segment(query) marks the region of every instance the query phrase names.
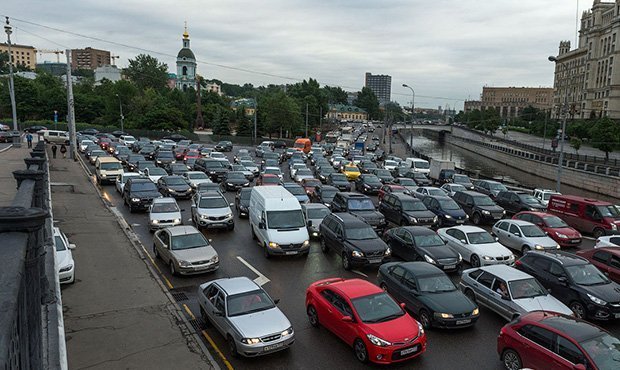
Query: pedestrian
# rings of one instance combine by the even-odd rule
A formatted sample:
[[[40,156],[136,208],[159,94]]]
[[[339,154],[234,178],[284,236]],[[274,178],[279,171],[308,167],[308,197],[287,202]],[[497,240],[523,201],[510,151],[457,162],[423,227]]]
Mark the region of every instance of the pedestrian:
[[[62,153],[64,159],[65,157],[66,159],[66,155],[67,149],[65,145],[66,144],[61,144],[60,152]]]
[[[57,147],[55,143],[53,143],[51,147],[52,152],[53,156],[53,158],[56,158]]]
[[[32,148],[32,145],[33,137],[31,133],[29,133],[26,135],[27,145],[28,143],[28,148]]]

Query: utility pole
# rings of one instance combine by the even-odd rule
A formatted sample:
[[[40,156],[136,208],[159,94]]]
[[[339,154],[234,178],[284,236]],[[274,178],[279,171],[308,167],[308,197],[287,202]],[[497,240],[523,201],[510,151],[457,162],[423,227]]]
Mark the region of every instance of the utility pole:
[[[121,98],[119,94],[115,94],[119,101],[120,117],[121,131],[124,132],[124,117],[122,107],[122,103]]]
[[[321,136],[323,136],[322,127],[322,120],[323,116],[322,111],[322,104],[320,107],[320,122],[319,129],[321,133]]]
[[[305,129],[305,137],[308,138],[308,103],[306,103],[306,112]]]
[[[254,101],[254,126],[253,141],[253,145],[256,145],[257,139],[257,98],[255,98]]]
[[[66,76],[67,86],[67,93],[68,115],[69,142],[70,146],[69,154],[71,159],[77,160],[75,153],[76,131],[75,122],[74,101],[72,85],[71,64],[71,50],[66,48],[67,66],[67,72]]]
[[[412,110],[411,115],[412,115],[411,119],[411,123],[410,140],[409,144],[413,155],[413,135],[414,115],[414,108],[415,96],[415,92],[413,88],[406,84],[402,84],[402,86],[411,90],[412,94],[412,103],[411,107]]]
[[[10,25],[9,18],[7,15],[6,22],[4,28],[7,35],[8,54],[9,60],[8,59],[9,67],[9,90],[12,110],[13,130],[18,132],[17,122],[16,107],[14,85],[14,81],[12,64],[11,43],[10,36],[12,33],[12,28]],[[13,144],[16,148],[21,146],[21,137],[13,137]]]

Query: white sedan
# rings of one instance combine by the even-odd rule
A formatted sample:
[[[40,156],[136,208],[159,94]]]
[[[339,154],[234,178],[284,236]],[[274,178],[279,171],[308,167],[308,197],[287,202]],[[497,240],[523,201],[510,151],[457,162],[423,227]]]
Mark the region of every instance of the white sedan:
[[[129,178],[136,178],[144,176],[139,173],[131,172],[126,172],[118,175],[115,182],[115,187],[119,194],[122,194],[124,186],[126,182]]]
[[[189,171],[182,174],[182,175],[194,190],[195,189],[197,188],[199,184],[204,183],[209,183],[213,182],[211,180],[204,172],[200,171]]]
[[[512,265],[515,261],[515,257],[513,253],[501,244],[490,234],[482,228],[474,226],[457,226],[453,227],[440,229],[436,232],[447,244],[452,249],[456,252],[461,254],[462,257],[474,267],[499,264]]]
[[[620,235],[612,235],[610,236],[602,236],[597,239],[594,248],[615,247],[620,247]]]
[[[72,284],[75,280],[75,264],[73,259],[71,250],[75,248],[75,244],[70,244],[65,234],[61,232],[59,228],[54,227],[53,232],[56,254],[56,267],[60,284]]]
[[[165,170],[159,167],[149,167],[144,170],[144,174],[154,183],[157,183],[159,179],[163,176],[167,176],[168,174]]]
[[[439,188],[427,186],[425,187],[421,187],[417,188],[413,194],[416,198],[421,199],[423,199],[428,196],[447,196],[447,195],[446,191],[440,188]]]
[[[456,192],[461,191],[465,191],[467,190],[464,185],[451,183],[447,183],[441,186],[441,188],[449,195],[447,196],[453,197]]]

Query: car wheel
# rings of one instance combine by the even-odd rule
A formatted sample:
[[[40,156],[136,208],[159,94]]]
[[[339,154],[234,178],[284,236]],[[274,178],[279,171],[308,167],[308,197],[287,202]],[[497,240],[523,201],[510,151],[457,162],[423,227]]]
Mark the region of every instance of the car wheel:
[[[230,352],[231,352],[231,356],[236,358],[237,356],[238,358],[239,354],[236,347],[236,344],[232,336],[228,335],[227,340]]]
[[[172,261],[170,261],[169,266],[171,275],[174,276],[177,274],[174,264]]]
[[[319,321],[318,314],[314,306],[310,304],[307,308],[307,313],[308,319],[312,327],[319,327]]]
[[[321,237],[321,242],[320,240],[321,246],[321,251],[326,254],[330,251],[329,250],[326,244],[324,237]]]
[[[521,250],[522,254],[524,254],[532,249],[529,247],[530,246],[524,245]]]
[[[569,306],[569,307],[576,317],[581,319],[585,319],[586,317],[586,312],[584,306],[579,302],[572,302]]]
[[[475,225],[479,225],[481,221],[481,218],[479,213],[474,213],[472,216],[472,221]]]
[[[351,263],[350,259],[346,253],[343,253],[342,256],[342,265],[344,269],[348,271],[351,270]]]
[[[605,235],[605,231],[603,229],[599,228],[595,228],[593,231],[593,234],[594,238],[600,238],[600,237]]]
[[[359,338],[355,340],[354,345],[354,351],[355,355],[359,362],[366,363],[368,362],[368,353],[364,342],[360,339]]]
[[[399,226],[407,226],[408,224],[408,220],[404,218],[403,217],[400,221]]]
[[[419,314],[419,320],[421,324],[424,329],[429,329],[431,326],[431,320],[429,314],[426,310],[421,310]]]
[[[438,217],[437,227],[440,228],[442,228],[444,224],[443,218],[442,217]]]
[[[230,231],[234,230],[235,227],[234,222],[232,225],[228,226],[228,231]]]
[[[467,289],[465,292],[465,296],[471,300],[471,301],[475,303],[476,301],[475,293],[471,289]]]
[[[268,246],[265,244],[264,246],[263,253],[265,257],[265,258],[269,259],[271,258],[271,254],[269,253]]]
[[[201,305],[200,307],[200,311],[201,317],[203,320],[205,328],[206,327],[210,327],[211,325],[211,323],[206,313],[202,307]]]
[[[522,362],[520,357],[517,352],[511,349],[507,349],[503,352],[502,357],[502,361],[507,370],[518,370],[522,368]]]
[[[472,255],[470,258],[470,263],[472,267],[480,267],[480,258],[476,255]]]
[[[153,252],[156,259],[159,259],[160,257],[160,255],[157,249],[155,244],[153,244]]]

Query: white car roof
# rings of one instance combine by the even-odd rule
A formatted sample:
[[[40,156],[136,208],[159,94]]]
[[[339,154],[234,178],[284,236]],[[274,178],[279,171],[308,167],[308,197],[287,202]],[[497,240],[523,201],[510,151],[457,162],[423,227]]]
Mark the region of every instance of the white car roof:
[[[510,266],[500,264],[496,265],[492,265],[480,267],[481,270],[486,271],[506,281],[510,281],[526,279],[532,278],[532,276],[524,272]]]
[[[440,229],[445,231],[449,229],[456,229],[461,231],[465,233],[480,232],[488,232],[482,228],[476,226],[462,225],[460,226],[451,227]]]

